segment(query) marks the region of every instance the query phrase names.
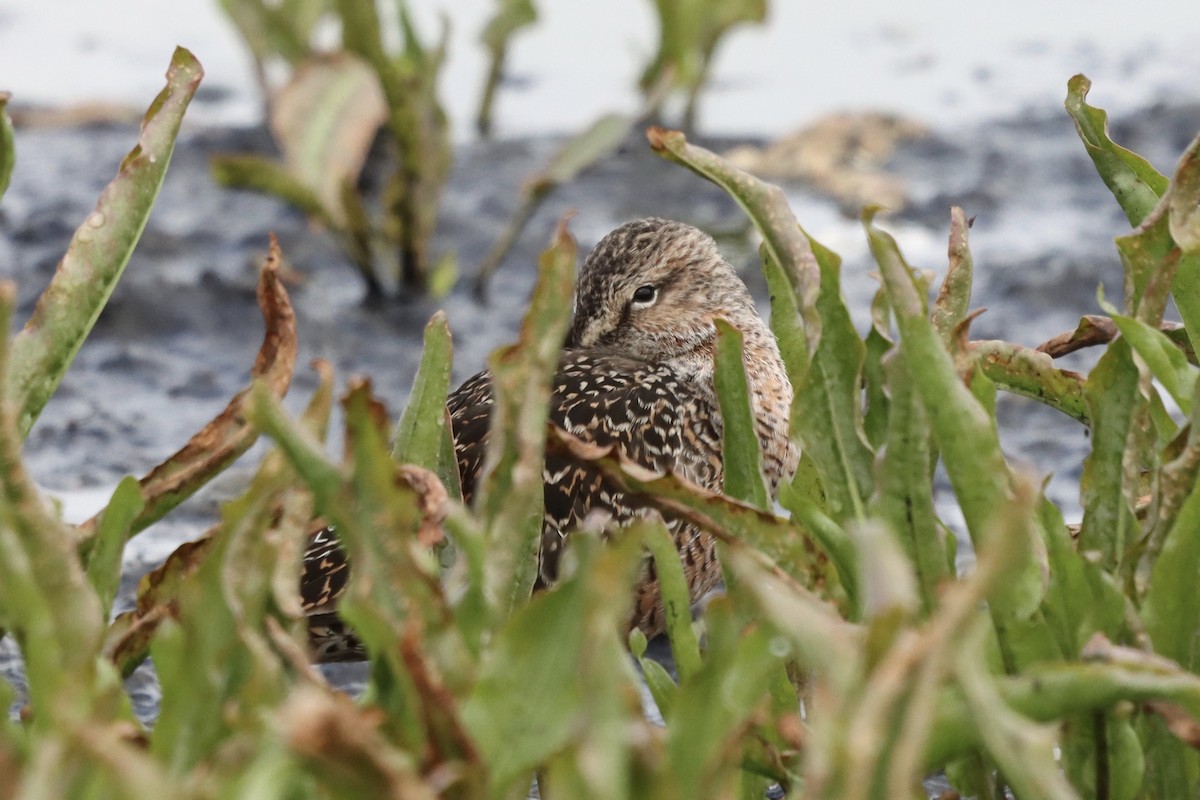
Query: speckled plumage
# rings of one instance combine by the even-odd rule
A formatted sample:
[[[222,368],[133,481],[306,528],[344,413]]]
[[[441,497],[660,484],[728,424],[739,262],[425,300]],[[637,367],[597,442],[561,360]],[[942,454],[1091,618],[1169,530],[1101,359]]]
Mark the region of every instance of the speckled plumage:
[[[773,335],[756,312],[747,289],[707,235],[683,223],[653,218],[627,223],[603,238],[585,261],[577,282],[575,318],[556,375],[550,421],[583,440],[617,447],[626,458],[657,472],[671,471],[703,487],[719,491],[723,480],[721,449],[722,423],[712,383],[716,318],[724,318],[744,333],[747,371],[766,474],[772,490],[795,468],[796,452],[786,434],[792,392]],[[550,453],[545,464],[545,510],[538,587],[555,581],[562,547],[573,532],[623,524],[645,511],[635,500],[615,490],[591,467]],[[345,556],[328,529],[310,539],[301,585],[314,651],[320,661],[363,658],[362,647],[333,613],[350,571]],[[483,371],[465,382],[448,399],[465,501],[471,503],[487,445],[493,397],[490,375]],[[720,579],[713,539],[692,525],[668,518],[694,602]],[[661,631],[664,621],[651,563],[635,588],[634,614],[628,625],[652,635]]]

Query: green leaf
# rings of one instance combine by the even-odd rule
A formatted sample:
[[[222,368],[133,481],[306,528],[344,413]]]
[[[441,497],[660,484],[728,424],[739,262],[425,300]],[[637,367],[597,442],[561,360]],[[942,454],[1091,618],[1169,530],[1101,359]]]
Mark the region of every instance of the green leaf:
[[[489,767],[491,796],[503,796],[524,777],[523,792],[533,770],[589,733],[589,726],[596,718],[599,703],[628,710],[634,697],[628,658],[616,633],[620,620],[627,618],[633,570],[641,558],[636,539],[629,537],[603,549],[587,536],[571,544],[581,561],[578,571],[516,611],[492,642],[480,668],[479,677],[462,705],[462,719]],[[596,675],[599,669],[611,670],[605,680]],[[624,686],[624,697],[616,693]]]
[[[539,275],[530,306],[521,324],[518,342],[493,352],[488,361],[493,378],[495,401],[486,455],[479,480],[475,503],[492,549],[488,567],[488,599],[502,619],[527,602],[535,582],[542,534],[544,493],[543,470],[546,443],[547,411],[552,392],[552,383],[569,322],[577,248],[564,223],[560,223],[551,245],[539,259]]]
[[[69,527],[52,514],[21,462],[21,436],[17,426],[17,409],[9,400],[0,401],[0,628],[11,631],[24,656],[35,728],[47,731],[71,721],[86,720],[101,693],[101,673],[96,669],[104,625],[100,600],[90,586],[79,561]],[[0,286],[0,377],[7,377],[11,347],[7,337],[11,325],[14,291],[11,282]],[[118,684],[109,688],[121,692]]]
[[[929,466],[932,457],[928,417],[913,383],[913,377],[903,353],[895,353],[884,366],[891,399],[886,444],[880,458],[876,488],[870,507],[872,514],[887,521],[909,558],[915,573],[923,611],[927,615],[936,608],[939,586],[949,577],[943,531],[939,525],[933,503],[932,475]]]
[[[5,385],[5,397],[19,409],[18,427],[22,436],[27,434],[98,318],[123,271],[144,228],[167,168],[184,113],[204,73],[198,61],[185,49],[177,47],[167,73],[167,85],[151,105],[143,121],[138,143],[122,161],[116,178],[103,191],[94,210],[76,231],[50,285],[39,299],[32,316],[12,344],[11,367]]]
[[[1188,363],[1185,354],[1160,331],[1136,319],[1113,313],[1112,318],[1123,336],[1175,402],[1186,415],[1190,413],[1196,380],[1200,370]]]
[[[272,583],[267,577],[280,562],[280,542],[284,539],[263,534],[271,525],[274,508],[291,477],[279,458],[265,459],[245,495],[222,508],[222,522],[197,569],[181,579],[174,605],[175,616],[161,627],[150,646],[164,696],[151,743],[151,753],[178,775],[209,759],[236,729],[262,726],[261,712],[280,703],[288,688],[281,659],[269,648],[263,628],[268,613]]]
[[[1110,577],[1095,564],[1081,556],[1076,550],[1057,507],[1043,499],[1041,511],[1049,565],[1049,581],[1041,616],[1054,634],[1061,654],[1066,658],[1074,658],[1096,631],[1116,637],[1124,624],[1125,598]]]
[[[1079,550],[1099,552],[1105,569],[1115,571],[1136,533],[1136,522],[1133,516],[1132,503],[1136,486],[1126,472],[1127,456],[1126,451],[1131,426],[1138,408],[1143,405],[1138,393],[1139,376],[1129,343],[1123,339],[1117,339],[1109,347],[1089,374],[1084,386],[1084,397],[1089,407],[1092,435],[1092,450],[1085,459],[1080,483],[1082,504],[1084,510],[1079,539]]]
[[[555,154],[545,169],[533,177],[532,183],[536,185],[539,193],[572,180],[584,170],[615,152],[628,136],[637,119],[629,115],[611,113],[602,115],[582,131],[569,139]]]
[[[986,340],[974,340],[968,345],[984,377],[1006,391],[1036,400],[1084,424],[1090,424],[1089,410],[1084,395],[1084,378],[1076,372],[1056,368],[1051,357],[1046,353],[1006,341]]]
[[[815,306],[825,271],[818,263],[811,240],[800,227],[781,189],[733,166],[713,152],[689,143],[683,133],[653,126],[646,131],[651,148],[662,157],[684,166],[725,190],[746,213],[763,238],[764,266],[772,263],[779,266],[794,296],[794,305],[802,324],[805,348],[792,357],[806,363],[815,351],[821,335],[821,316]],[[778,294],[777,286],[771,285],[772,294]]]
[[[1175,460],[1163,466],[1159,518],[1168,525],[1162,545],[1153,563],[1141,616],[1156,652],[1174,660],[1194,671],[1200,670],[1200,652],[1196,652],[1200,628],[1200,597],[1196,591],[1196,564],[1200,562],[1200,483],[1196,479],[1200,463],[1200,403],[1194,403],[1185,451]]]
[[[674,699],[667,733],[666,750],[679,797],[730,796],[730,784],[737,778],[745,743],[745,726],[770,702],[769,681],[779,661],[770,654],[774,631],[763,625],[744,630],[738,625],[731,605],[726,602],[712,602],[706,613],[709,635],[706,661],[700,672],[681,685]]]
[[[948,249],[948,267],[931,313],[931,321],[945,343],[950,343],[957,327],[967,317],[973,280],[973,259],[968,242],[970,224],[961,208],[956,206],[951,209],[951,226]]]
[[[692,624],[690,596],[679,553],[673,538],[661,520],[636,523],[626,535],[638,535],[654,559],[655,569],[664,608],[666,630],[681,683],[685,682],[700,670],[701,664],[700,645]],[[660,704],[660,709],[666,717],[667,709]]]
[[[488,70],[476,120],[476,126],[479,134],[486,137],[490,133],[492,108],[496,91],[503,77],[509,43],[514,34],[521,29],[533,24],[537,18],[537,12],[532,0],[497,0],[495,12],[486,25],[480,37],[490,56]]]
[[[863,429],[869,446],[876,450],[883,444],[889,422],[891,401],[886,390],[884,359],[894,346],[889,327],[890,310],[887,304],[886,292],[881,289],[874,296],[871,308],[872,324],[864,343],[863,380],[865,388],[866,409],[863,415]]]
[[[767,557],[739,540],[726,540],[723,553],[724,565],[737,576],[737,590],[757,606],[759,619],[770,623],[790,643],[792,656],[802,668],[816,670],[839,691],[850,691],[859,681],[865,655],[862,645],[862,629],[841,618],[827,601],[804,588],[779,570]]]
[[[1166,202],[1164,201],[1132,232],[1116,238],[1115,242],[1124,268],[1125,312],[1155,327],[1160,325],[1170,292],[1183,259],[1170,233]]]
[[[309,36],[323,9],[320,2],[268,4],[262,0],[220,0],[220,5],[239,32],[261,67],[274,56],[278,55],[290,63],[295,63],[309,54],[312,50],[308,43]]]
[[[1187,148],[1182,156],[1172,181],[1168,199],[1168,213],[1170,234],[1174,240],[1185,253],[1193,254],[1200,250],[1200,212],[1197,208],[1200,203],[1200,134]]]
[[[664,720],[669,719],[674,705],[675,698],[678,692],[678,686],[664,667],[658,662],[649,658],[639,657],[638,662],[647,686],[658,709]]]
[[[120,584],[123,549],[130,535],[134,520],[143,510],[145,504],[137,479],[127,475],[118,485],[112,497],[101,514],[94,545],[90,549],[86,567],[87,577],[102,604],[102,618],[107,620]]]
[[[762,466],[761,446],[757,435],[744,362],[742,333],[722,319],[716,321],[717,336],[714,381],[722,418],[722,450],[724,466],[724,493],[732,497],[764,511],[770,507],[770,499]]]
[[[0,91],[0,198],[2,198],[9,184],[15,163],[15,152],[14,133],[11,120],[6,109],[7,103],[11,97],[10,93]]]
[[[1116,144],[1108,137],[1107,113],[1084,102],[1092,84],[1084,75],[1075,75],[1068,83],[1068,91],[1065,106],[1075,123],[1077,131],[1104,182],[1117,199],[1132,225],[1139,225],[1156,205],[1159,199],[1167,190],[1168,180],[1143,158]]]
[[[1195,209],[1200,200],[1200,136],[1192,142],[1180,161],[1167,199],[1168,207],[1167,221],[1170,235],[1181,251],[1171,294],[1185,326],[1194,353],[1200,341],[1200,216]]]
[[[436,90],[449,26],[444,17],[440,44],[432,49],[421,45],[404,2],[397,6],[403,44],[402,52],[393,56],[385,44],[379,11],[375,0],[337,0],[333,5],[340,18],[344,49],[364,59],[374,70],[388,107],[387,126],[396,144],[397,166],[387,179],[383,193],[384,218],[381,227],[387,240],[397,251],[401,285],[421,291],[429,287],[429,244],[433,236],[442,190],[449,173],[452,155],[446,115],[439,102]]]
[[[840,258],[810,238],[810,245],[819,266],[821,277],[817,306],[821,321],[821,339],[803,383],[797,386],[793,405],[797,433],[808,456],[813,460],[821,474],[831,516],[838,521],[864,518],[866,501],[871,491],[873,454],[862,431],[862,374],[864,346],[854,327],[840,292]]]
[[[836,571],[839,582],[847,597],[850,619],[857,620],[861,617],[861,597],[859,589],[860,561],[857,547],[849,534],[820,508],[816,502],[794,482],[780,486],[779,503],[789,511],[792,517],[828,556]]]
[[[1140,795],[1144,778],[1146,757],[1143,752],[1142,744],[1129,719],[1110,713],[1094,712],[1068,719],[1064,727],[1066,734],[1062,743],[1062,760],[1067,775],[1082,797],[1106,796],[1115,800],[1133,800]],[[1097,783],[1102,778],[1105,789],[1098,792]]]
[[[994,759],[1005,780],[1011,785],[1016,796],[1049,800],[1076,800],[1077,796],[1063,775],[1053,753],[1055,742],[1052,732],[1017,713],[1006,703],[998,687],[988,672],[978,649],[968,642],[961,649],[957,659],[956,674],[982,741],[989,756]]]
[[[452,458],[447,461],[445,456],[453,451],[453,437],[445,407],[451,377],[452,341],[445,313],[438,310],[425,327],[423,355],[413,385],[408,404],[397,425],[392,454],[395,461],[419,465],[436,473],[453,498],[461,498],[457,460]]]
[[[963,383],[949,353],[924,312],[924,302],[910,270],[901,257],[894,239],[873,226],[871,210],[863,216],[872,252],[880,266],[901,336],[901,348],[926,414],[977,553],[985,549],[996,515],[1012,503],[1011,472],[1002,452],[994,420]],[[992,601],[992,611],[1000,617],[1028,617],[1039,606],[1045,589],[1045,577],[1034,555],[1041,545],[1030,541],[1025,563]]]
[[[1153,701],[1161,701],[1179,706],[1191,719],[1200,719],[1200,678],[1161,657],[1132,648],[1115,646],[1102,637],[1097,637],[1082,653],[1082,661],[1034,665],[1019,676],[1002,678],[997,683],[997,688],[1005,703],[1015,712],[1034,721],[1049,722],[1089,711],[1111,709],[1123,700],[1139,704]],[[961,704],[961,700],[948,693],[942,697],[926,756],[926,764],[938,764],[975,746],[979,741],[975,728],[979,719],[974,711]]]

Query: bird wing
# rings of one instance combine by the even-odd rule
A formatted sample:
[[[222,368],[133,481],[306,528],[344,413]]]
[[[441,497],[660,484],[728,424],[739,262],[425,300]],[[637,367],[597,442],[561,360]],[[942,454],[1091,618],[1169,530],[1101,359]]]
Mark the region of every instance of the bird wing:
[[[721,424],[712,399],[669,369],[613,353],[573,351],[565,354],[558,367],[549,415],[550,421],[578,438],[602,446],[614,446],[626,459],[656,472],[674,471],[705,487],[719,487],[723,473],[720,457]],[[642,505],[621,493],[594,466],[549,453],[544,465],[545,509],[538,585],[551,584],[557,576],[559,555],[567,534],[578,529],[600,530],[610,523],[622,524],[642,512]],[[476,491],[489,436],[493,396],[490,375],[484,371],[470,379],[448,399],[465,502],[471,502]]]

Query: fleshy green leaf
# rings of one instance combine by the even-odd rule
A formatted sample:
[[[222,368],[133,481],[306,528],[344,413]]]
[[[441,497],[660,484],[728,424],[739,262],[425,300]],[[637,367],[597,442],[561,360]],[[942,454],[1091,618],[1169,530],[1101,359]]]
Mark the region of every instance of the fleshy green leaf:
[[[680,558],[673,539],[663,524],[659,521],[639,524],[642,540],[654,558],[656,574],[664,607],[666,628],[680,681],[685,682],[701,668],[700,645],[692,625],[690,594]],[[666,716],[667,710],[660,703],[660,709]]]
[[[619,622],[627,617],[633,569],[640,559],[636,540],[630,538],[602,553],[587,540],[573,544],[582,560],[578,571],[515,612],[498,634],[480,668],[480,676],[462,706],[463,720],[482,750],[494,796],[502,796],[525,775],[525,791],[530,773],[540,764],[588,734],[596,702],[618,707],[634,698],[604,693],[589,700],[587,695],[606,683],[614,693],[621,684],[631,688],[627,656],[616,633]],[[586,678],[601,668],[610,669],[609,679],[596,683]]]
[[[118,485],[111,499],[101,514],[94,545],[90,549],[86,567],[88,579],[102,603],[102,619],[107,619],[120,584],[122,557],[124,546],[130,535],[133,522],[144,508],[144,501],[137,480],[128,475]]]
[[[840,292],[840,258],[810,238],[810,244],[820,269],[821,279],[817,308],[821,321],[821,339],[803,383],[797,386],[793,407],[797,433],[807,454],[821,473],[831,516],[838,521],[864,517],[866,501],[871,491],[873,455],[862,431],[862,374],[864,347],[854,328]]]
[[[493,353],[489,360],[495,391],[495,402],[487,450],[475,502],[490,542],[488,598],[503,618],[528,600],[536,578],[543,519],[543,475],[547,412],[552,389],[551,385],[568,325],[577,249],[564,223],[560,224],[551,247],[544,252],[539,262],[539,277],[529,309],[522,322],[518,342]]]
[[[973,279],[973,259],[968,242],[970,224],[961,208],[954,206],[951,210],[951,226],[948,248],[948,267],[931,313],[931,320],[944,341],[949,344],[956,328],[967,316]]]
[[[1142,359],[1153,375],[1185,414],[1190,413],[1196,379],[1200,369],[1188,363],[1186,356],[1160,331],[1136,319],[1113,313],[1112,318],[1123,336]]]
[[[11,366],[5,385],[5,397],[19,409],[18,428],[22,435],[27,434],[98,318],[123,271],[144,228],[168,166],[182,119],[204,73],[198,61],[185,49],[177,47],[167,73],[167,85],[151,105],[143,121],[138,143],[122,161],[116,178],[103,191],[94,210],[76,231],[50,285],[39,299],[35,310],[12,345]]]
[[[1084,512],[1078,545],[1082,551],[1094,550],[1102,555],[1104,567],[1111,570],[1120,562],[1136,531],[1132,505],[1136,485],[1126,473],[1126,451],[1130,429],[1140,404],[1138,386],[1139,378],[1129,343],[1122,338],[1112,343],[1089,374],[1084,386],[1084,398],[1088,405],[1092,434],[1092,450],[1084,461],[1080,485]]]
[[[423,356],[415,378],[409,402],[397,426],[393,448],[393,458],[401,462],[414,464],[435,472],[452,497],[461,497],[457,460],[453,458],[446,460],[447,453],[453,454],[452,434],[445,406],[450,382],[452,351],[452,341],[445,313],[439,310],[425,327]]]
[[[929,467],[931,459],[930,432],[928,418],[903,355],[897,352],[884,366],[891,398],[886,445],[881,456],[876,493],[871,502],[871,513],[887,521],[909,558],[915,572],[923,610],[927,615],[937,606],[938,586],[949,577],[943,531],[939,526],[933,504],[932,476]]]
[[[863,216],[873,254],[880,265],[901,336],[901,349],[908,364],[957,499],[977,551],[984,549],[995,515],[1010,504],[1012,475],[1002,452],[993,418],[963,383],[951,357],[924,311],[924,303],[911,272],[903,260],[894,239],[873,226],[871,211]],[[1039,605],[1045,590],[1045,574],[1034,555],[1042,543],[1031,541],[1027,561],[992,601],[993,613],[1003,617],[1027,618]]]
[[[6,109],[7,103],[11,96],[8,92],[0,92],[0,198],[2,198],[9,184],[15,163],[15,152],[14,133],[11,120]]]
[[[770,502],[762,466],[761,448],[756,431],[744,361],[742,333],[723,320],[717,320],[717,342],[716,346],[714,384],[721,410],[722,425],[722,448],[724,468],[724,490],[727,495],[760,509],[768,510]]]
[[[1101,177],[1117,199],[1132,225],[1138,225],[1150,212],[1167,189],[1168,180],[1143,158],[1116,144],[1108,136],[1107,113],[1084,102],[1092,84],[1084,75],[1075,75],[1068,83],[1068,93],[1065,106],[1075,123],[1078,132]]]

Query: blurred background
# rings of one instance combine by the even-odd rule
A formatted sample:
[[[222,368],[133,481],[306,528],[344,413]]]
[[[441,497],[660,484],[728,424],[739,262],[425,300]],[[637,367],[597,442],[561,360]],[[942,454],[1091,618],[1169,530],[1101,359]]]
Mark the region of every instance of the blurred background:
[[[1062,100],[1066,78],[1079,71],[1088,74],[1109,106],[1131,106],[1195,96],[1200,66],[1200,13],[1177,0],[1152,0],[1130,5],[1090,0],[1020,0],[999,4],[948,1],[815,3],[779,0],[770,4],[766,24],[734,28],[716,54],[714,77],[698,122],[711,135],[777,135],[837,109],[896,111],[934,126],[948,127],[1025,112],[1052,113]],[[0,5],[0,76],[19,104],[118,103],[140,109],[161,86],[159,76],[173,46],[185,45],[200,58],[209,77],[190,115],[192,122],[245,125],[261,122],[261,104],[249,54],[217,0],[4,0]],[[508,136],[563,134],[576,131],[601,111],[635,105],[639,71],[656,47],[657,21],[651,0],[611,0],[597,3],[538,2],[538,21],[513,40],[507,81],[496,107],[496,133]],[[498,4],[493,0],[416,1],[409,4],[419,28],[433,36],[440,13],[451,19],[449,53],[440,88],[458,140],[469,139],[488,56],[478,37]]]

